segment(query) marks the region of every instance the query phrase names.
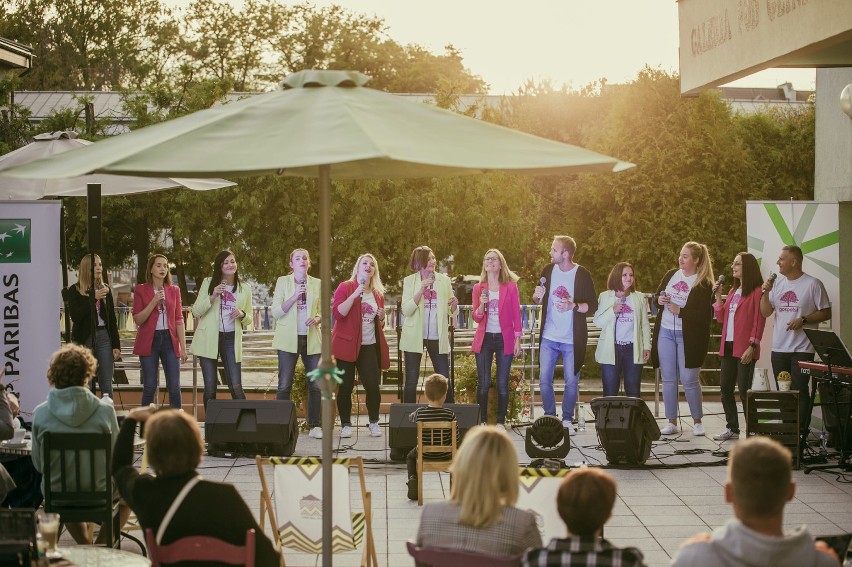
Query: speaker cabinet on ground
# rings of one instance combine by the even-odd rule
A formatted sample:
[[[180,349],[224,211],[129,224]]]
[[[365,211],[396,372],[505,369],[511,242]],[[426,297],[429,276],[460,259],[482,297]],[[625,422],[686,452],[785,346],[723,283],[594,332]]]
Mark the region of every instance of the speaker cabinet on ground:
[[[660,438],[661,434],[653,416],[645,403],[639,398],[611,396],[592,399],[590,405],[596,417],[596,427],[598,436],[609,463],[642,464],[649,458],[652,442]]]
[[[294,403],[289,400],[210,400],[206,410],[205,433],[208,454],[217,457],[237,455],[291,456],[295,450],[298,434]]]
[[[852,426],[848,422],[842,436],[839,426],[850,416],[849,407],[852,396],[852,388],[846,385],[839,386],[821,381],[817,384],[825,429],[828,433],[828,445],[836,449],[841,450],[841,437],[845,438],[846,451],[852,451]],[[841,417],[838,419],[838,410]]]
[[[419,407],[425,407],[425,403],[396,403],[390,405],[389,422],[389,446],[391,450],[390,458],[397,461],[404,460],[408,452],[417,445],[416,436],[416,424],[409,419],[409,415]],[[456,417],[459,443],[467,430],[479,424],[479,404],[445,404],[444,407],[452,410]]]

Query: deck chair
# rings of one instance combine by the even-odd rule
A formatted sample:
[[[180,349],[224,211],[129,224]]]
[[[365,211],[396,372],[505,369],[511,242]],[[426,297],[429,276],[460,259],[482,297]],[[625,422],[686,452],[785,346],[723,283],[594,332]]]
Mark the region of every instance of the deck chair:
[[[59,513],[62,522],[94,522],[100,524],[102,530],[106,530],[108,546],[118,548],[120,531],[119,500],[114,497],[113,482],[110,470],[111,463],[112,439],[110,433],[56,433],[46,432],[44,438],[43,452],[45,512]]]
[[[281,550],[281,564],[286,565],[284,547],[307,553],[322,554],[322,462],[320,458],[310,457],[277,457],[263,458],[257,455],[256,462],[261,483],[260,526],[263,530],[267,516],[272,526],[276,544]],[[378,563],[372,528],[371,493],[366,490],[362,457],[333,459],[333,515],[332,553],[355,550],[364,542],[361,567],[376,567]],[[350,471],[353,467],[357,469],[363,508],[363,512],[352,512],[350,497]],[[271,492],[264,468],[267,464],[272,466],[273,486]]]
[[[165,545],[157,544],[155,535],[150,528],[145,530],[145,537],[149,552],[149,558],[153,567],[157,567],[185,561],[200,561],[217,562],[248,567],[255,567],[255,529],[246,530],[245,544],[242,546],[234,545],[216,538],[205,536],[187,536]]]
[[[457,446],[457,423],[453,421],[437,421],[433,422],[417,421],[417,439],[418,445],[417,459],[418,505],[423,506],[423,472],[448,472],[455,457]],[[428,455],[443,454],[451,454],[449,460],[432,460]]]
[[[521,567],[521,556],[512,556],[508,557],[455,550],[417,547],[413,541],[406,542],[409,555],[414,558],[417,567]]]
[[[532,513],[536,519],[537,526],[541,534],[542,541],[547,542],[554,538],[565,538],[565,524],[559,515],[556,502],[558,490],[565,476],[570,473],[570,469],[563,468],[554,470],[542,468],[521,467],[519,473],[520,490],[515,507]]]

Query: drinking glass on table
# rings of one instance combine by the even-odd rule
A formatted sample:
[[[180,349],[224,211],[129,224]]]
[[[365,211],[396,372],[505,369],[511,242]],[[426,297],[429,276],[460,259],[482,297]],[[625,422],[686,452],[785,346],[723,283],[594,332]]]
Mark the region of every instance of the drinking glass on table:
[[[60,515],[56,513],[48,513],[40,511],[38,515],[38,531],[46,545],[46,557],[50,559],[63,557],[56,549],[59,533]]]

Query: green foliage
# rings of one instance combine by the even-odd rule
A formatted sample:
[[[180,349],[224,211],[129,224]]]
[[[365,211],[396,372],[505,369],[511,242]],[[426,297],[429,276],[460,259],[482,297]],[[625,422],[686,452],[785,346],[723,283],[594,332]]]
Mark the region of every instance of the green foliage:
[[[512,368],[509,377],[509,403],[507,408],[506,419],[507,423],[516,423],[530,418],[531,385],[519,368]],[[475,360],[472,355],[456,356],[455,365],[455,403],[477,403],[477,395],[478,377]],[[492,364],[491,379],[491,386],[489,391],[488,414],[483,420],[491,424],[496,423],[497,399],[496,370]]]

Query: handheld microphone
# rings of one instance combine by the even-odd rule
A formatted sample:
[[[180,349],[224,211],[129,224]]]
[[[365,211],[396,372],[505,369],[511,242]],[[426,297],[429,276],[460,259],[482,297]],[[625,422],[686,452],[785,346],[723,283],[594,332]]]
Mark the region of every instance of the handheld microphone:
[[[165,304],[164,299],[160,299],[159,304],[159,310],[162,312],[166,311],[165,310]],[[164,291],[164,287],[160,287],[156,289],[157,293],[159,293]]]
[[[435,272],[433,271],[431,275],[431,282],[429,285],[429,289],[431,292],[434,288],[435,276]]]
[[[364,293],[363,286],[366,284],[367,278],[363,276],[359,276],[358,281],[359,285],[362,286],[361,295],[363,300]]]
[[[541,286],[545,286],[546,282],[546,278],[545,277],[541,277],[539,281],[539,282]]]
[[[769,282],[773,284],[777,277],[777,274],[773,272],[770,272],[768,279]]]
[[[718,277],[716,282],[714,286],[713,287],[712,292],[714,295],[721,285],[725,280],[725,275],[721,273]]]
[[[306,292],[300,292],[299,296],[296,301],[302,301],[302,302],[306,301]],[[305,278],[301,280],[297,280],[297,284],[301,286],[301,285],[305,285],[306,281],[306,278]]]

